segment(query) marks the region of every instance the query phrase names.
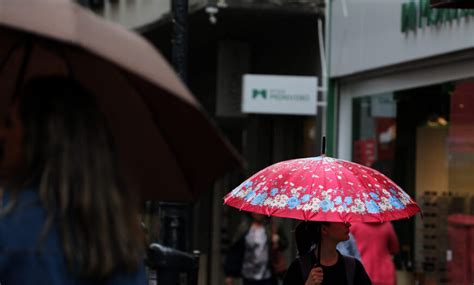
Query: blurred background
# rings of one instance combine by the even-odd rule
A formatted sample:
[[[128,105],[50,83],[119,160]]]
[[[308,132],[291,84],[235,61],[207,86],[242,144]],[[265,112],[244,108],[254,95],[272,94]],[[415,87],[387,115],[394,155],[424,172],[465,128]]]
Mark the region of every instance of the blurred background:
[[[474,41],[474,12],[465,1],[392,0],[79,0],[78,2],[106,19],[120,24],[143,35],[165,56],[227,137],[246,160],[245,170],[231,173],[220,180],[193,205],[148,201],[145,211],[145,224],[151,241],[187,252],[200,251],[198,284],[223,284],[222,263],[233,234],[243,215],[236,210],[223,206],[223,196],[251,174],[275,162],[287,159],[320,155],[321,135],[328,136],[328,155],[373,167],[390,177],[415,199],[424,211],[424,217],[393,222],[402,249],[395,257],[399,284],[471,284],[474,280]],[[281,223],[289,234],[290,248],[284,253],[289,262],[297,255],[291,233],[296,222],[282,219]]]

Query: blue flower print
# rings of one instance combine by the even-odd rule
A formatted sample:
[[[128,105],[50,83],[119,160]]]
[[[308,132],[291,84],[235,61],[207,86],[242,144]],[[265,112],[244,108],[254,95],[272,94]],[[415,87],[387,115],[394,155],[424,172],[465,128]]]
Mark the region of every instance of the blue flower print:
[[[278,194],[279,190],[278,188],[273,188],[271,191],[271,196],[274,196]]]
[[[397,209],[404,209],[405,207],[401,201],[397,198],[392,196],[393,197],[390,197],[389,201],[391,205]]]
[[[253,190],[249,192],[244,199],[248,201],[252,199],[256,194],[256,192],[257,191]]]
[[[380,213],[381,209],[380,208],[377,204],[377,203],[372,200],[371,200],[365,203],[366,207],[369,213]]]
[[[397,193],[394,188],[390,188],[389,190],[392,194],[396,195]]]
[[[253,184],[253,182],[252,181],[248,181],[245,183],[245,187],[248,188],[250,188]]]
[[[291,197],[288,201],[288,203],[287,201],[288,207],[289,209],[293,209],[297,207],[300,203],[300,200],[296,197]]]
[[[328,199],[326,199],[320,202],[320,207],[322,208],[323,212],[327,212],[331,209],[334,208],[334,203]]]
[[[369,194],[375,201],[379,201],[380,199],[378,195],[376,193],[370,192]]]
[[[233,196],[237,195],[237,194],[240,190],[241,192],[241,188],[239,187],[235,188],[233,191],[232,189],[231,196]]]
[[[305,194],[302,198],[301,200],[304,204],[305,203],[309,201],[311,196],[309,194]]]
[[[254,205],[260,205],[264,202],[267,197],[267,194],[265,193],[261,194],[259,194],[252,200],[251,204]]]
[[[351,205],[353,201],[352,197],[348,196],[346,198],[345,196],[344,202],[347,206]]]
[[[407,199],[410,200],[411,198],[407,193],[403,192],[400,193],[400,194],[402,197]]]
[[[335,205],[340,205],[342,202],[342,198],[343,197],[340,196],[336,197],[336,198],[334,202],[335,202]]]

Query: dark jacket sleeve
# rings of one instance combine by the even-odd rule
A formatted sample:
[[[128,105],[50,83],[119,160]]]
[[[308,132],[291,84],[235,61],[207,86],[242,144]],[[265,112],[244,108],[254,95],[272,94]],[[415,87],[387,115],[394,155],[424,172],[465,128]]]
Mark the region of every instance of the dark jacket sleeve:
[[[362,264],[359,260],[355,259],[356,264],[354,280],[354,284],[361,285],[371,285],[372,283],[368,275],[365,270],[364,266]]]

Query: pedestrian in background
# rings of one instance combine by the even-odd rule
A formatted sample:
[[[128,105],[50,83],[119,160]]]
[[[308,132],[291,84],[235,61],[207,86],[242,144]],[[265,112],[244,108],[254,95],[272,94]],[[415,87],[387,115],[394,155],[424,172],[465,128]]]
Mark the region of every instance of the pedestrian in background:
[[[382,223],[354,223],[352,226],[351,231],[354,236],[360,253],[362,262],[374,285],[396,285],[396,271],[392,256],[399,252],[399,245],[397,237],[392,225],[389,221]]]
[[[337,249],[342,255],[349,256],[353,257],[361,261],[361,257],[354,237],[350,232],[349,234],[349,238],[347,241],[343,241],[341,242],[337,245]]]
[[[143,240],[134,196],[124,183],[124,178],[120,176],[114,144],[104,116],[99,110],[95,97],[72,79],[60,77],[45,77],[29,80],[19,92],[9,111],[8,116],[0,123],[0,177],[5,190],[2,198],[4,207],[0,217],[0,283],[20,285],[33,284],[64,285],[72,284],[79,285],[87,284],[144,285],[146,281],[143,259]]]
[[[277,285],[279,277],[284,275],[286,268],[283,257],[282,252],[287,246],[287,240],[283,230],[276,225],[276,221],[270,219],[263,215],[255,213],[250,213],[250,219],[245,219],[240,225],[233,242],[227,253],[224,265],[225,281],[225,285],[232,285],[235,278],[242,278],[243,285]]]
[[[350,224],[338,222],[302,222],[295,228],[295,237],[297,244],[299,257],[291,264],[284,279],[283,285],[351,285],[370,285],[371,282],[361,262],[352,257],[344,256],[336,249],[338,242],[349,240],[349,232]],[[320,250],[319,264],[317,264],[318,246]]]

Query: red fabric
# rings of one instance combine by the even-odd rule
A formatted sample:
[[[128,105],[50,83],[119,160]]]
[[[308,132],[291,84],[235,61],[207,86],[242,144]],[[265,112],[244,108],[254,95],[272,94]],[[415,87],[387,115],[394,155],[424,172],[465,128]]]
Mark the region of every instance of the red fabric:
[[[465,82],[457,85],[455,90],[451,97],[450,123],[449,132],[449,151],[459,153],[470,153],[474,151],[474,131],[473,133],[474,114],[472,111],[474,108],[474,96],[472,96],[472,91],[474,88],[474,82]]]
[[[225,196],[224,203],[237,209],[271,216],[316,221],[341,222],[380,222],[406,218],[414,215],[421,210],[414,200],[389,178],[374,169],[352,162],[325,156],[318,157],[304,158],[279,162],[269,166],[253,175]]]
[[[468,285],[473,284],[474,278],[474,215],[455,214],[448,217],[448,233],[450,249],[452,250],[452,258],[447,261],[448,276],[449,284],[452,285]]]
[[[376,160],[376,140],[374,139],[367,139],[363,140],[358,140],[354,142],[354,162],[370,167]]]
[[[356,241],[362,260],[362,262],[371,280],[374,285],[396,285],[396,270],[392,258],[393,255],[399,251],[399,245],[398,240],[392,225],[388,222],[383,223],[353,223],[351,226],[351,231]]]
[[[376,118],[375,121],[376,125],[377,143],[377,160],[393,160],[395,156],[395,142],[396,118]],[[385,132],[385,136],[389,136],[390,140],[388,141],[382,141],[381,137]]]

